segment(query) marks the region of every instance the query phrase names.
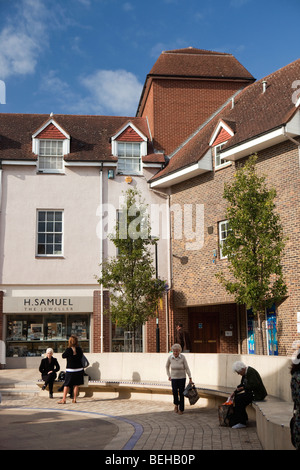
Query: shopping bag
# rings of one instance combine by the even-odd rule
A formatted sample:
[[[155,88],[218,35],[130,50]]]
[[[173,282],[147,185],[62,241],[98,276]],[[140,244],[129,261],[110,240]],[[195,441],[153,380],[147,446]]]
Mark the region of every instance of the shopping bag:
[[[183,393],[183,395],[189,399],[189,401],[190,405],[194,405],[199,399],[200,397],[194,383],[189,383],[185,389]]]
[[[218,412],[219,422],[220,426],[229,426],[230,416],[233,414],[234,410],[234,406],[232,400],[231,401],[229,397],[226,402],[221,405],[218,406]]]

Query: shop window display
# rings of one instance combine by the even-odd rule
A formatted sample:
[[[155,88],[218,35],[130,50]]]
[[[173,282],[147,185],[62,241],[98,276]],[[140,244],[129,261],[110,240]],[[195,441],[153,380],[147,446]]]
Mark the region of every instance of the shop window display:
[[[62,353],[67,346],[68,339],[72,334],[76,334],[84,352],[89,352],[89,314],[71,315],[33,315],[29,316],[19,315],[7,315],[6,355],[9,357],[40,356],[45,353],[46,349],[50,347],[56,352]]]
[[[124,329],[114,324],[112,326],[112,352],[132,352],[132,332]],[[135,336],[135,352],[143,352],[142,339],[142,328],[140,325],[137,329]]]

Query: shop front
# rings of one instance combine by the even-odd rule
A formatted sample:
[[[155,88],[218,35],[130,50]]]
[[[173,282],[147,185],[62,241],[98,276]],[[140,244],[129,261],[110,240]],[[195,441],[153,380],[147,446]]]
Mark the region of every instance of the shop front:
[[[55,352],[62,353],[67,346],[70,335],[74,334],[78,337],[81,346],[85,353],[91,351],[90,337],[91,319],[93,307],[93,299],[89,297],[79,297],[73,296],[67,297],[4,297],[3,306],[5,339],[6,345],[6,357],[40,356],[45,353],[47,348],[52,348]]]

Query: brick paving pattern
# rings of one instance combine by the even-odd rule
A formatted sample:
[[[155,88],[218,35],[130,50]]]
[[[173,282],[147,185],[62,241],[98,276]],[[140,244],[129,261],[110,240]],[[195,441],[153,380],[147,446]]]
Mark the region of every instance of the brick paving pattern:
[[[42,394],[38,397],[17,399],[5,398],[0,406],[0,449],[33,449],[37,446],[44,449],[72,449],[137,450],[185,451],[198,450],[263,450],[257,435],[255,422],[250,421],[248,427],[241,429],[233,429],[219,426],[217,410],[198,406],[187,406],[184,415],[175,414],[171,401],[155,401],[93,397],[79,397],[78,402],[74,405],[69,398],[66,405],[58,405],[59,394],[52,400]],[[14,439],[10,439],[9,429]]]

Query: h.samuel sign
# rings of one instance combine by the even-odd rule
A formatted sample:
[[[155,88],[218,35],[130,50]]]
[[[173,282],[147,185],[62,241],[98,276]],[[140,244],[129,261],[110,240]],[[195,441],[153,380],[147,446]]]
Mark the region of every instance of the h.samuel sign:
[[[3,308],[4,313],[40,313],[44,312],[48,313],[55,312],[76,312],[87,313],[93,311],[93,301],[92,297],[54,297],[49,296],[45,297],[4,297]]]

